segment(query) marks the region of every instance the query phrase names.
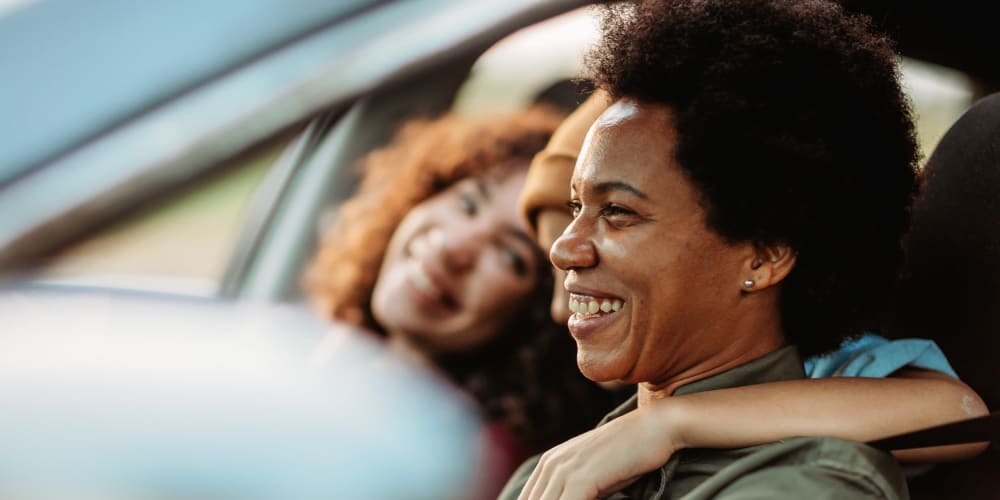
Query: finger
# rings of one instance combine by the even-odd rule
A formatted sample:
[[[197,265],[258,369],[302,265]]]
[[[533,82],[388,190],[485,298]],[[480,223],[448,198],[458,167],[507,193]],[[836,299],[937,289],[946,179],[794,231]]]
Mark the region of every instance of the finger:
[[[528,481],[522,489],[518,497],[518,500],[534,500],[539,496],[533,492],[537,488],[538,480],[537,476],[539,472],[538,466],[532,473]]]
[[[559,467],[550,468],[550,473],[543,484],[540,485],[543,489],[538,497],[538,500],[561,500],[562,498],[564,481],[560,480],[562,479],[561,471]]]
[[[577,457],[575,459],[565,460],[551,473],[548,485],[554,491],[558,491],[558,500],[596,500],[601,493],[597,484],[594,480],[594,475],[587,461],[582,461]]]
[[[545,481],[544,477],[548,462],[548,453],[542,455],[528,479],[517,500],[536,500],[540,497],[544,487]]]

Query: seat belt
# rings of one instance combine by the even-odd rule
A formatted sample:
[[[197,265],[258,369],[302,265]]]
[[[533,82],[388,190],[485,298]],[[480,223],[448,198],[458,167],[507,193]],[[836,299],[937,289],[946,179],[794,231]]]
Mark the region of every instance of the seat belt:
[[[868,442],[867,444],[878,449],[885,451],[897,450],[988,441],[1000,442],[1000,411],[984,416],[950,423],[901,434]]]

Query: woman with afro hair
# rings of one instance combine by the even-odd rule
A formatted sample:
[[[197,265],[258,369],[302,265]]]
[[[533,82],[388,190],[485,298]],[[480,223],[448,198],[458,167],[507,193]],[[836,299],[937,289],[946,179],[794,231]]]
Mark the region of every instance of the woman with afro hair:
[[[839,483],[845,498],[862,493],[892,497],[905,491],[889,460],[850,443],[812,438],[759,447],[794,436],[826,436],[865,440],[984,413],[982,402],[966,385],[931,369],[949,373],[950,367],[924,365],[928,342],[917,341],[906,358],[896,353],[879,360],[885,341],[868,336],[832,356],[810,359],[810,376],[838,374],[894,379],[803,379],[803,367],[776,372],[790,345],[804,356],[823,355],[881,325],[900,262],[900,237],[906,227],[915,181],[916,150],[908,104],[900,89],[895,55],[888,40],[872,34],[867,20],[846,15],[835,4],[819,1],[744,0],[728,1],[663,1],[616,3],[606,12],[604,37],[588,62],[599,91],[556,135],[568,144],[549,145],[533,166],[522,204],[544,247],[562,231],[547,226],[550,215],[560,216],[554,184],[573,186],[571,223],[551,247],[553,263],[567,273],[569,326],[577,340],[579,366],[590,379],[638,381],[639,397],[608,415],[602,425],[524,464],[500,498],[594,498],[616,492],[612,498],[704,498],[754,492],[773,499],[826,490]],[[898,453],[900,459],[935,461],[965,458],[982,450],[982,444]],[[591,304],[612,303],[611,312],[595,312]],[[859,461],[838,469],[848,455]]]

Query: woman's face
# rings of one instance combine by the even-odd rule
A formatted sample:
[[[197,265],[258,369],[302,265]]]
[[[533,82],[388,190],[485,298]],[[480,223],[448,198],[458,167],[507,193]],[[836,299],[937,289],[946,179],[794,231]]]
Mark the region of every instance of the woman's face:
[[[574,221],[554,244],[550,255],[555,266],[567,271],[565,285],[570,294],[571,316],[567,324],[578,345],[578,363],[583,373],[594,381],[623,380],[632,383],[665,381],[726,349],[728,311],[740,299],[741,265],[754,254],[751,244],[729,245],[707,227],[698,192],[674,163],[676,136],[669,107],[620,100],[599,118],[591,130],[572,177],[572,197],[576,215]]]
[[[419,204],[410,211],[395,231],[388,246],[373,293],[372,307],[375,320],[391,335],[404,335],[419,348],[431,355],[460,352],[478,347],[494,337],[521,309],[537,283],[537,266],[541,265],[539,255],[516,209],[518,196],[525,180],[526,165],[501,178],[489,177],[467,178]]]

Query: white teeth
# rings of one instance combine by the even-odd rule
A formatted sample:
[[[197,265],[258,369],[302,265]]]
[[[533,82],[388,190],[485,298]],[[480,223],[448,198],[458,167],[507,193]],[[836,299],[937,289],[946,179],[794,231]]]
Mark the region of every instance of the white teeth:
[[[440,290],[433,284],[421,268],[417,267],[411,274],[412,281],[416,287],[420,290],[436,299],[440,298],[442,294]]]
[[[623,301],[616,299],[583,299],[576,297],[570,297],[568,306],[571,312],[579,314],[592,315],[599,313],[607,313],[619,311],[624,305]]]
[[[583,313],[587,311],[587,306],[585,303],[574,298],[570,298],[569,304],[570,310],[574,313]]]

